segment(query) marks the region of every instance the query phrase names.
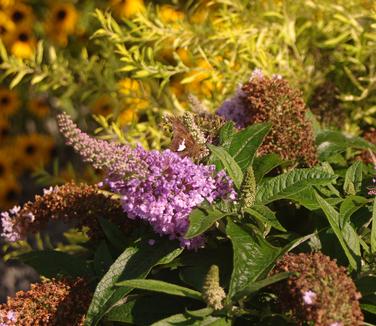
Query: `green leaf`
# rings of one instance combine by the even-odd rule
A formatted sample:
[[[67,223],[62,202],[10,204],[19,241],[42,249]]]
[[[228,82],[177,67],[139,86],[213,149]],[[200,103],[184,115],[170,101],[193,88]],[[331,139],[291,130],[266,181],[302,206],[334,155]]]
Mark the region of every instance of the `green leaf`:
[[[234,125],[235,124],[231,121],[227,122],[221,127],[221,128],[219,132],[219,144],[224,148],[227,150],[228,150],[232,141],[234,135],[236,131]]]
[[[376,305],[370,304],[361,304],[361,309],[365,311],[376,315]]]
[[[21,261],[28,265],[32,267],[41,275],[50,278],[55,277],[58,275],[72,276],[75,277],[81,276],[85,276],[89,277],[93,275],[93,272],[86,261],[76,256],[71,255],[62,252],[50,250],[44,250],[42,251],[34,251],[23,254],[18,257]]]
[[[234,299],[240,299],[244,297],[248,296],[258,291],[263,288],[275,283],[276,283],[289,277],[289,276],[293,274],[289,272],[283,272],[264,279],[260,281],[253,282],[250,284],[246,286],[235,295]]]
[[[97,275],[101,277],[104,275],[113,262],[113,259],[109,248],[104,240],[102,240],[98,246],[95,252],[94,259],[94,268]]]
[[[354,195],[360,190],[362,182],[362,163],[361,161],[357,161],[347,169],[344,182],[343,188],[346,193],[350,195]]]
[[[207,146],[211,151],[214,156],[220,160],[223,165],[229,176],[233,181],[236,187],[239,189],[243,179],[243,174],[239,166],[228,152],[223,148],[208,144]]]
[[[229,220],[226,230],[228,236],[232,242],[234,255],[233,262],[233,269],[228,296],[231,298],[246,286],[251,283],[256,281],[260,277],[265,274],[270,270],[281,253],[281,249],[273,247],[264,239],[259,235],[252,231],[242,227]]]
[[[309,169],[296,169],[265,181],[258,188],[256,198],[256,203],[261,204],[265,204],[294,195],[306,188],[315,185],[324,185],[329,184],[335,180],[336,176],[327,172],[314,168]]]
[[[152,324],[151,326],[165,326],[169,325],[184,326],[229,326],[231,325],[231,319],[227,320],[221,317],[208,316],[203,318],[195,317],[190,314],[186,312],[186,313],[177,314],[164,319]],[[207,308],[202,308],[204,309],[196,310],[197,314],[206,313]]]
[[[276,229],[280,231],[286,232],[286,230],[280,223],[276,217],[276,214],[270,209],[266,206],[262,205],[255,205],[251,208],[245,209],[245,211],[263,223],[275,228]]]
[[[254,160],[253,166],[256,182],[259,183],[265,175],[271,171],[275,168],[279,166],[284,162],[277,153],[271,153],[260,157],[256,157]]]
[[[137,296],[132,300],[120,305],[115,306],[110,312],[106,314],[105,319],[107,321],[121,322],[131,324],[133,325],[148,326],[154,322],[178,313],[184,310],[184,300],[176,300],[176,297],[153,293],[150,295]]]
[[[340,228],[342,228],[345,224],[349,222],[352,215],[353,214],[358,210],[364,206],[368,201],[366,198],[359,196],[349,196],[341,203],[340,208],[339,215],[340,213],[339,224]]]
[[[254,124],[241,131],[234,135],[229,149],[230,154],[238,164],[243,172],[247,169],[248,166],[252,164],[257,150],[262,143],[265,136],[267,135],[271,128],[271,123],[262,123],[260,124]]]
[[[186,239],[190,239],[195,237],[203,233],[207,230],[218,220],[230,214],[231,213],[225,213],[217,210],[213,208],[207,210],[202,208],[195,208],[189,216],[189,221],[190,221],[188,230],[184,237]]]
[[[371,244],[371,249],[372,253],[376,253],[376,198],[375,196],[374,200],[372,212],[372,221],[371,238],[370,242]]]
[[[343,235],[339,227],[339,213],[315,191],[316,198],[321,208],[326,216],[333,231],[340,243],[342,248],[346,255],[352,268],[356,270],[358,266],[359,260],[352,251],[351,251],[343,237]]]
[[[167,255],[171,259],[176,251],[176,243],[165,239],[161,239],[153,246],[149,245],[146,240],[132,247],[127,248],[117,259],[111,266],[108,271],[100,281],[97,286],[90,306],[86,316],[85,325],[90,326],[97,325],[106,312],[115,304],[133,289],[124,287],[116,289],[115,284],[123,280],[138,278],[143,278],[147,276],[153,266],[160,264]],[[179,250],[177,254],[182,253]]]
[[[344,152],[347,148],[362,149],[370,149],[376,152],[376,146],[373,144],[360,137],[356,137],[351,135],[346,135],[338,131],[333,131],[326,130],[319,132],[316,138],[316,142],[318,150],[320,160],[323,161],[327,159],[334,154]]]
[[[99,222],[104,233],[109,242],[110,243],[118,250],[123,251],[126,246],[126,242],[124,236],[124,235],[119,228],[119,227],[110,222],[106,219],[99,217]]]
[[[133,288],[140,289],[168,294],[177,296],[186,297],[198,300],[203,300],[200,292],[178,285],[173,284],[158,280],[146,279],[132,279],[130,280],[123,281],[116,284],[118,286],[123,286]]]

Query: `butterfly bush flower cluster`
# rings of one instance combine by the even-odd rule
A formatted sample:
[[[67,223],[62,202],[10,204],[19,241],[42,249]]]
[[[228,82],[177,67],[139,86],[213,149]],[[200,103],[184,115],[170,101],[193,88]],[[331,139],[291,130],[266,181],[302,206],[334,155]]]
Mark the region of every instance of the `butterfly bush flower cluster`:
[[[311,253],[287,254],[278,261],[272,273],[289,272],[294,273],[288,279],[277,283],[271,287],[278,296],[279,306],[283,313],[290,313],[299,325],[311,324],[316,326],[363,325],[363,316],[360,307],[359,300],[362,296],[357,290],[353,280],[348,276],[345,268],[337,265],[335,261],[321,253]]]
[[[9,242],[13,242],[23,239],[30,233],[35,233],[44,230],[50,221],[60,221],[81,228],[84,226],[88,227],[87,233],[90,238],[97,239],[103,236],[98,220],[100,218],[104,218],[119,226],[124,231],[130,228],[129,220],[125,220],[123,212],[119,201],[104,195],[96,185],[77,184],[72,181],[64,185],[52,187],[44,190],[44,194],[35,196],[34,201],[30,201],[24,204],[22,208],[17,206],[6,212],[1,213],[1,219],[2,231],[1,236]]]
[[[258,155],[264,155],[270,153],[276,153],[280,155],[282,159],[291,161],[292,164],[303,166],[314,166],[317,162],[317,157],[312,125],[306,118],[307,108],[300,91],[291,87],[288,82],[279,75],[265,76],[260,69],[256,69],[247,83],[241,86],[234,97],[224,102],[216,113],[228,120],[232,120],[240,129],[256,123],[270,122],[272,127],[258,151]]]
[[[70,279],[65,278],[57,280],[56,279],[46,280],[41,283],[36,283],[31,285],[31,289],[27,291],[20,291],[13,297],[9,297],[6,303],[0,305],[0,326],[35,325],[61,325],[80,326],[84,325],[85,314],[89,306],[92,296],[92,292],[89,288],[87,281],[81,278]]]
[[[232,180],[226,176],[224,172],[215,173],[215,166],[196,165],[188,157],[182,158],[177,154],[169,150],[161,151],[147,151],[139,146],[133,150],[127,145],[116,145],[116,151],[111,151],[114,145],[92,138],[80,131],[67,115],[60,115],[59,124],[64,135],[68,138],[68,142],[88,161],[96,167],[107,167],[107,176],[104,182],[114,192],[121,195],[121,201],[123,209],[131,219],[139,219],[147,221],[158,235],[167,235],[172,239],[178,239],[182,246],[189,248],[199,248],[203,243],[203,238],[199,237],[188,240],[183,238],[188,228],[189,222],[188,218],[193,208],[201,204],[205,201],[212,202],[217,199],[235,199],[236,194],[233,188]],[[98,145],[106,154],[97,154]],[[128,166],[128,158],[131,158],[131,162]],[[102,160],[109,162],[103,165]],[[121,163],[116,163],[119,159]]]

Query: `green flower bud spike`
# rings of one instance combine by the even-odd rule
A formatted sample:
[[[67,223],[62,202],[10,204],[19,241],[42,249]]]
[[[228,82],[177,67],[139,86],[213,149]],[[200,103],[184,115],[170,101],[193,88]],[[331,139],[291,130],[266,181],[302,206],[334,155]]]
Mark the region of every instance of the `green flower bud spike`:
[[[255,201],[256,193],[256,182],[253,169],[252,166],[249,166],[246,172],[243,182],[241,186],[241,192],[240,201],[242,208],[248,208],[252,207]]]
[[[219,269],[217,265],[212,265],[209,270],[204,282],[202,293],[203,298],[207,305],[215,310],[219,310],[223,308],[223,300],[225,299],[226,295],[223,289],[219,283]]]

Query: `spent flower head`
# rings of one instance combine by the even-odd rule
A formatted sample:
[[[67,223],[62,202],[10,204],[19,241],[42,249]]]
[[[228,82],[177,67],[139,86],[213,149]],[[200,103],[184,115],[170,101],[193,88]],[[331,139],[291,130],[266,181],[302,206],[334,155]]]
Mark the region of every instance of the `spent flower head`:
[[[273,285],[274,292],[278,295],[279,305],[282,311],[286,313],[291,314],[299,325],[308,324],[313,324],[317,326],[338,325],[342,323],[344,325],[362,325],[363,317],[360,307],[359,300],[361,296],[357,290],[352,280],[347,274],[346,269],[337,265],[335,261],[321,253],[302,253],[300,254],[287,254],[278,261],[272,273],[289,272],[295,273],[286,280]]]

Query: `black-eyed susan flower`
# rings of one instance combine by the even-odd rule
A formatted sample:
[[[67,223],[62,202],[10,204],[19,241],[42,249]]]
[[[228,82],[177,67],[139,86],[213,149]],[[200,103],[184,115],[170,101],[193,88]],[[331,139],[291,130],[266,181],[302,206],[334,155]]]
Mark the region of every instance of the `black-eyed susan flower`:
[[[10,130],[10,123],[8,119],[6,117],[0,116],[0,142],[2,142],[9,136]]]
[[[74,33],[75,31],[78,19],[78,13],[74,5],[70,3],[54,3],[50,9],[50,11],[46,21],[45,26],[47,33],[52,40],[62,46],[66,45],[68,41],[68,36]]]
[[[15,149],[16,147],[19,154],[19,164],[25,168],[23,169],[34,169],[41,165],[46,164],[50,161],[52,152],[54,148],[54,141],[50,136],[36,133],[32,133],[28,135],[18,135],[15,139]]]
[[[14,24],[4,12],[0,11],[0,37],[3,43],[7,46],[8,46],[12,39],[12,36],[15,29],[15,25]]]
[[[10,208],[18,202],[21,194],[21,187],[19,183],[16,178],[15,178],[11,175],[8,176],[8,177],[0,179],[0,206],[2,209],[6,209]]]
[[[103,95],[101,96],[95,100],[90,107],[91,112],[96,115],[101,115],[105,117],[113,113],[114,111],[115,105],[114,101],[112,97],[108,95]]]
[[[18,27],[31,26],[34,20],[34,15],[31,7],[30,7],[23,3],[19,1],[17,1],[13,6],[9,6],[7,10],[7,13],[12,22]]]
[[[49,104],[47,98],[43,96],[37,96],[37,97],[30,99],[28,107],[29,111],[39,118],[45,118],[49,114],[51,109]]]
[[[0,116],[1,116],[5,117],[13,114],[19,109],[20,103],[18,95],[16,91],[4,87],[0,87]]]
[[[144,2],[143,0],[111,0],[110,3],[113,10],[115,14],[119,17],[126,18],[130,18],[135,15],[141,13],[145,11],[145,7]]]
[[[16,56],[23,59],[27,59],[31,57],[34,51],[35,46],[36,42],[34,37],[30,29],[25,28],[21,28],[16,31],[11,47],[11,52]]]
[[[0,151],[0,179],[4,179],[9,178],[9,176],[13,175],[14,171],[13,170],[13,160],[11,155],[8,154],[10,154],[8,150],[1,148]]]

